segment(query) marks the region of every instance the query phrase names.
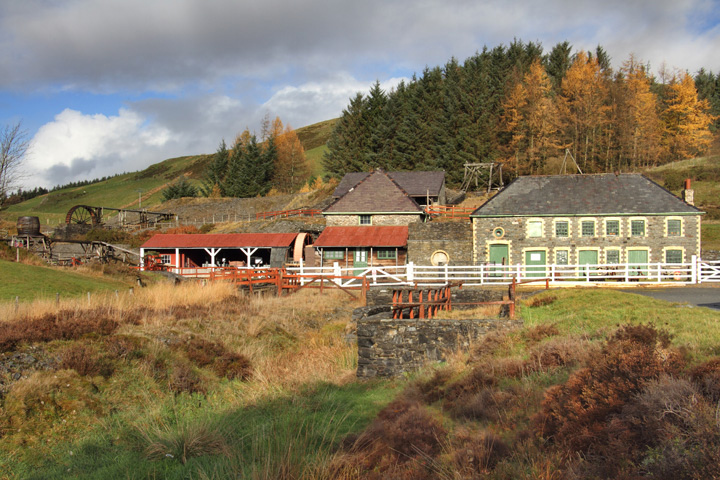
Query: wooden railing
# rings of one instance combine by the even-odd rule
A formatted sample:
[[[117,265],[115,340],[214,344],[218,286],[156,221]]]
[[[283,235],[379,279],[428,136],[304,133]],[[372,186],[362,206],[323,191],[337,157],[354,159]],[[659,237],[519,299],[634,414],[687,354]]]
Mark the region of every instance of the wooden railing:
[[[400,289],[393,290],[392,305],[393,318],[398,319],[407,318],[432,319],[439,310],[451,310],[451,284],[448,284],[438,288],[406,290]],[[407,292],[407,300],[404,299],[405,292]]]
[[[296,209],[292,210],[273,211],[265,212],[260,212],[256,213],[256,219],[264,219],[280,217],[282,218],[286,217],[295,216],[309,216],[313,217],[322,214],[321,210],[311,209]]]
[[[439,216],[447,218],[469,219],[471,213],[476,209],[468,207],[461,207],[453,205],[448,206],[427,206],[425,209],[425,213],[429,215],[435,216]]]

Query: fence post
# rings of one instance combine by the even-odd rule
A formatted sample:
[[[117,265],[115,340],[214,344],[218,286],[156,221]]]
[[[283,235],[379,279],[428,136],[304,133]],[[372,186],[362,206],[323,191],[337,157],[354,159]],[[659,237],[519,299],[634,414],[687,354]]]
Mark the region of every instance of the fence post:
[[[698,259],[696,255],[692,255],[691,260],[691,284],[697,284],[702,282],[702,277],[699,273]]]
[[[338,262],[334,262],[333,265],[333,276],[337,277],[341,277],[341,270],[339,265]],[[342,285],[342,279],[338,278],[336,278],[336,282],[340,285]]]
[[[409,262],[407,265],[406,273],[406,277],[407,283],[413,283],[414,281],[414,266],[413,262]]]

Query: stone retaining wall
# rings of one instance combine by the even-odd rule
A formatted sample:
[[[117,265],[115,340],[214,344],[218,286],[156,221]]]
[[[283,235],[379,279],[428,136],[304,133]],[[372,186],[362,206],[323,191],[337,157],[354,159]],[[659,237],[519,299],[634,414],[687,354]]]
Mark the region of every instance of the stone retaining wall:
[[[396,320],[389,318],[386,313],[375,316],[358,319],[357,329],[358,359],[357,376],[362,378],[379,377],[391,377],[416,370],[426,362],[443,360],[448,353],[459,349],[467,350],[475,340],[492,331],[519,326],[523,322],[507,320],[426,320],[412,319]]]
[[[420,265],[430,265],[432,254],[439,250],[446,252],[449,259],[449,265],[462,266],[473,264],[473,242],[471,225],[469,221],[462,222],[438,222],[418,223],[409,225],[408,240],[408,261]]]

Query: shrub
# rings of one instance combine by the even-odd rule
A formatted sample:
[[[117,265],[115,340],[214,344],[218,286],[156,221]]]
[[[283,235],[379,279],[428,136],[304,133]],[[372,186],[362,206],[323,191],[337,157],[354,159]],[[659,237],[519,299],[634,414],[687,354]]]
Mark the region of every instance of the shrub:
[[[16,322],[0,323],[0,351],[12,351],[21,343],[46,342],[57,340],[74,340],[85,336],[108,335],[117,329],[118,323],[114,320],[107,317],[107,312],[101,309],[78,311],[63,310],[54,315],[49,313],[37,318],[20,320]]]
[[[484,478],[483,474],[487,474],[494,469],[498,462],[512,453],[511,449],[502,439],[491,433],[476,434],[462,429],[457,433],[453,442],[453,450],[452,455],[455,471],[463,478]]]
[[[424,409],[419,403],[401,398],[393,401],[382,410],[370,426],[361,435],[348,438],[343,442],[348,453],[336,468],[338,470],[350,470],[363,473],[363,478],[432,478],[426,462],[441,453],[443,443],[447,434],[443,426]]]
[[[214,370],[218,376],[229,379],[248,380],[252,375],[252,367],[248,358],[241,354],[229,352],[228,351],[214,361]]]
[[[559,332],[556,326],[552,324],[541,324],[536,326],[525,329],[522,334],[525,339],[535,342],[538,342],[548,337],[559,335]],[[534,300],[540,300],[535,298]],[[535,304],[530,306],[536,306]]]
[[[690,375],[692,379],[698,386],[703,394],[708,397],[712,402],[720,402],[720,358],[715,358],[697,366],[690,371]]]
[[[575,372],[565,384],[551,387],[546,393],[541,412],[535,418],[535,425],[540,434],[566,446],[573,450],[586,451],[592,447],[608,443],[610,420],[619,414],[631,398],[642,390],[647,383],[665,373],[671,374],[678,371],[682,363],[677,352],[668,350],[670,337],[666,332],[659,331],[650,325],[622,326],[607,342],[600,351],[592,355],[588,361],[588,367]]]
[[[63,369],[68,369],[75,370],[80,376],[94,376],[101,375],[106,378],[110,377],[114,371],[114,366],[110,360],[102,356],[92,347],[78,343],[74,343],[63,350],[60,356],[60,364]]]
[[[184,392],[189,393],[205,393],[207,389],[203,380],[197,372],[189,365],[183,362],[176,362],[172,368],[172,372],[168,381],[170,390],[177,394]]]

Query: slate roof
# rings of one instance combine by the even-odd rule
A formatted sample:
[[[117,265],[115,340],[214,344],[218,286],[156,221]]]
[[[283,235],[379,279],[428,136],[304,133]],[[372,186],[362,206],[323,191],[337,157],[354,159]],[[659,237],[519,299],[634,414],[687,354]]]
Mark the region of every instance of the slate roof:
[[[298,233],[248,233],[244,234],[156,234],[140,247],[145,249],[156,248],[225,248],[258,247],[270,248],[275,247],[289,247],[294,241]]]
[[[584,215],[697,214],[703,213],[698,209],[686,203],[656,183],[639,174],[595,174],[593,175],[564,175],[519,177],[495,196],[472,213],[470,217],[521,216],[580,216]]]
[[[312,246],[317,247],[407,247],[408,230],[408,226],[350,226],[348,227],[339,226],[335,227],[326,227]]]
[[[353,187],[344,195],[336,200],[322,212],[325,214],[370,213],[398,213],[421,214],[423,210],[387,173],[381,170],[377,170],[368,175]]]
[[[445,171],[397,171],[386,173],[392,179],[404,190],[411,196],[424,196],[428,194],[435,197],[439,196],[445,180]],[[370,172],[352,172],[345,175],[333,193],[333,197],[341,197],[360,182],[369,176]]]

